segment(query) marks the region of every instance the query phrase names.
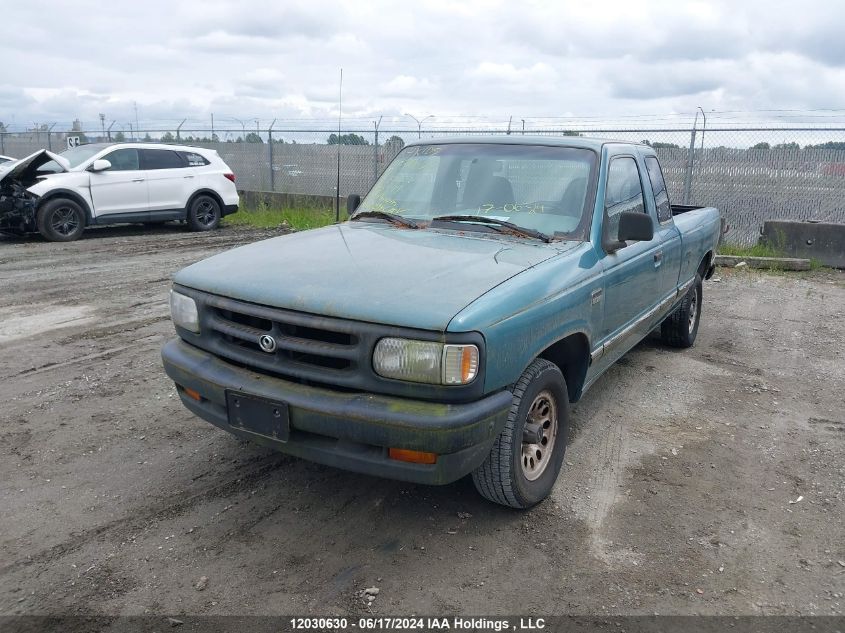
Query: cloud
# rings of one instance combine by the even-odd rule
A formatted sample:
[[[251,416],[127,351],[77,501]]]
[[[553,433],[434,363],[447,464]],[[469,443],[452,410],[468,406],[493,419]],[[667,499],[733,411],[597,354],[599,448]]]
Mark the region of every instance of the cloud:
[[[711,109],[821,108],[838,106],[845,97],[845,40],[840,34],[845,5],[821,0],[802,0],[800,6],[782,0],[708,1],[654,0],[643,3],[615,0],[598,3],[553,3],[543,0],[512,3],[501,0],[431,0],[421,3],[296,0],[287,1],[151,0],[127,8],[80,0],[71,4],[34,0],[4,7],[4,23],[14,25],[0,41],[0,56],[6,60],[0,92],[0,120],[69,122],[76,118],[97,126],[99,111],[116,121],[134,121],[134,106],[150,126],[184,118],[208,121],[211,114],[244,120],[303,117],[336,118],[338,68],[344,67],[344,116],[362,120],[383,114],[402,122],[402,112],[436,114],[438,123],[453,115],[470,115],[506,121],[512,116],[618,116],[693,111],[697,105]]]

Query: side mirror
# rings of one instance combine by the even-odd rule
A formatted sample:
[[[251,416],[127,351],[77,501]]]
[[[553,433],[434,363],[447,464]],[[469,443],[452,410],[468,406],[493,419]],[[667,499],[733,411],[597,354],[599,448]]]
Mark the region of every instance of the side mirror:
[[[350,194],[347,198],[347,211],[349,215],[353,214],[359,206],[361,201],[361,196],[357,194]]]
[[[111,168],[112,164],[108,160],[104,159],[97,159],[91,164],[90,170],[94,172],[99,172],[107,170]]]
[[[618,237],[619,241],[649,241],[653,239],[654,235],[654,228],[651,216],[642,212],[629,212],[621,213],[619,222]]]

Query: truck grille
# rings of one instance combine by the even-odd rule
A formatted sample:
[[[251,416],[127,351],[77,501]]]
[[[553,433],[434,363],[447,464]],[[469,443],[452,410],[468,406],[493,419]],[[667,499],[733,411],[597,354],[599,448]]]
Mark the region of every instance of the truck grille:
[[[204,298],[203,323],[203,343],[215,354],[255,370],[296,379],[302,382],[311,382],[355,388],[361,386],[362,372],[358,371],[360,360],[369,358],[369,345],[362,345],[364,337],[354,322],[250,304],[208,295]],[[261,337],[269,335],[275,343],[275,350],[269,353],[260,346]]]
[[[468,402],[484,396],[484,338],[478,333],[444,333],[324,316],[287,309],[264,306],[179,286],[173,288],[197,301],[200,323],[200,334],[177,328],[183,340],[231,364],[256,372],[307,385],[351,393],[380,393],[409,398],[445,402]],[[381,337],[400,337],[422,340],[475,344],[481,352],[481,373],[475,380],[467,386],[450,386],[405,382],[384,378],[376,374],[372,366],[372,356],[375,345]],[[271,336],[276,348],[270,352],[261,349],[261,336]]]

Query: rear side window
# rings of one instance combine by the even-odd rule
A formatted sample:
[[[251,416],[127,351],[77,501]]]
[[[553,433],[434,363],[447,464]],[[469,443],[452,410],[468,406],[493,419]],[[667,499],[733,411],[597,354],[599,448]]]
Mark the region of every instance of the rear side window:
[[[181,155],[184,159],[189,167],[205,166],[211,163],[205,158],[201,155],[194,152],[181,152]]]
[[[606,222],[607,235],[613,240],[618,240],[619,215],[624,212],[645,212],[642,187],[637,164],[632,157],[620,157],[612,160],[608,173],[605,198]]]
[[[188,166],[185,161],[177,152],[170,150],[140,149],[144,170],[150,170],[180,168]]]
[[[103,159],[108,160],[111,164],[109,171],[134,171],[139,169],[139,161],[138,150],[129,148],[124,148],[113,151],[103,156]]]
[[[661,223],[669,221],[672,219],[671,207],[665,182],[659,162],[656,157],[649,156],[645,158],[645,162],[654,196],[658,218]]]

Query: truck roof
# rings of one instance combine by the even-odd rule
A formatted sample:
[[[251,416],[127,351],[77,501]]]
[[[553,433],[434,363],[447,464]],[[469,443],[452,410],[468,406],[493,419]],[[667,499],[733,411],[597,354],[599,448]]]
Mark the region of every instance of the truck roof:
[[[513,135],[487,135],[441,138],[436,138],[409,142],[406,146],[424,145],[461,144],[465,143],[478,144],[543,145],[561,146],[590,149],[599,152],[604,144],[620,144],[635,145],[643,147],[648,147],[641,143],[615,139],[578,136]]]

